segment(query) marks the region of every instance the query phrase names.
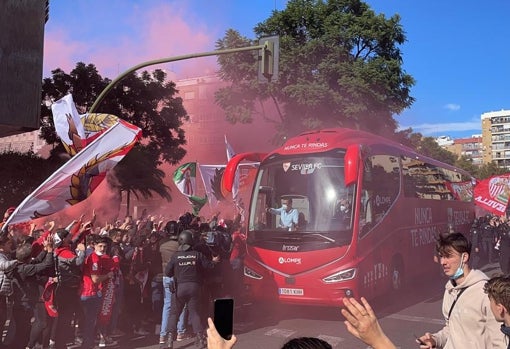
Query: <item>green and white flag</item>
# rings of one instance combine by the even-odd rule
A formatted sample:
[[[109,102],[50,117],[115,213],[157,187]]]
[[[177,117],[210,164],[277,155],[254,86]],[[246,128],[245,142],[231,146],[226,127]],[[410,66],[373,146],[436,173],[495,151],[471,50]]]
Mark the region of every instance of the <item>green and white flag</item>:
[[[207,203],[207,196],[203,198],[196,195],[196,170],[197,166],[196,162],[191,162],[182,165],[176,169],[173,175],[173,180],[178,189],[182,192],[181,193],[187,197],[188,201],[192,207],[193,213],[196,217],[202,207]]]
[[[196,195],[196,162],[189,162],[191,163],[186,163],[178,167],[175,171],[173,175],[173,180],[175,184],[182,194],[189,197]]]
[[[192,206],[193,214],[196,216],[198,216],[199,212],[203,206],[207,203],[208,200],[207,195],[203,198],[196,196],[190,196],[188,197],[188,201],[191,205]]]

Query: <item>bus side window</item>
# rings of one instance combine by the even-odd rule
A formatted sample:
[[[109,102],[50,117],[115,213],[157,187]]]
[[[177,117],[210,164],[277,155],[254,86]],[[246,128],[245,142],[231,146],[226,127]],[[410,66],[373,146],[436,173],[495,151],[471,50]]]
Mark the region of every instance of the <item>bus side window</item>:
[[[398,196],[400,188],[400,170],[398,161],[393,156],[385,155],[372,155],[365,160],[360,207],[360,237],[362,237],[370,232],[388,213],[392,205]]]
[[[360,237],[362,237],[368,233],[373,225],[374,222],[372,214],[372,200],[368,191],[364,190],[361,199],[360,223]]]

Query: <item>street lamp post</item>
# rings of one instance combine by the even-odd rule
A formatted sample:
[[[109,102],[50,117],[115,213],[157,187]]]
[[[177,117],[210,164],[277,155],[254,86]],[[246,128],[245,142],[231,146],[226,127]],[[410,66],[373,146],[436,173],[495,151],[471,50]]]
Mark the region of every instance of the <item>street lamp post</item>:
[[[217,55],[221,55],[262,49],[264,54],[264,50],[267,49],[267,43],[263,43],[259,45],[232,49],[219,50],[208,52],[191,54],[164,58],[143,62],[137,65],[136,65],[122,73],[116,78],[110,82],[97,98],[94,103],[89,110],[89,113],[93,113],[104,98],[111,89],[118,83],[128,75],[136,71],[137,70],[147,66],[178,61],[183,60],[200,57],[210,56]]]

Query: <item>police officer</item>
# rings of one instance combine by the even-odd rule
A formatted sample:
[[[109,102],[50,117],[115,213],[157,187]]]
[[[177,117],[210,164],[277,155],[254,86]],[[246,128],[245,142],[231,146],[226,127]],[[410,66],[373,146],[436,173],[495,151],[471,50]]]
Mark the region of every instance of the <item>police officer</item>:
[[[194,241],[192,231],[186,229],[178,235],[178,250],[171,258],[165,269],[165,275],[168,277],[173,277],[174,282],[171,286],[172,297],[169,324],[169,335],[167,347],[173,349],[173,342],[176,331],[178,317],[187,303],[189,315],[194,332],[197,336],[195,344],[197,348],[201,349],[206,347],[206,342],[201,318],[199,312],[200,294],[204,277],[203,270],[213,268],[215,264],[219,262],[220,257],[216,256],[209,260],[201,253],[192,249]]]
[[[499,257],[500,266],[502,273],[506,275],[510,273],[510,227],[508,224],[508,220],[506,216],[501,216],[501,222],[498,227],[498,235],[500,258]]]
[[[478,269],[479,266],[481,249],[480,223],[478,218],[475,218],[471,226],[470,231],[470,238],[472,245],[472,265],[471,265],[473,269]]]
[[[491,215],[487,215],[484,224],[482,225],[481,234],[482,251],[487,263],[492,263],[493,261],[494,250],[496,233],[496,228],[495,221]]]

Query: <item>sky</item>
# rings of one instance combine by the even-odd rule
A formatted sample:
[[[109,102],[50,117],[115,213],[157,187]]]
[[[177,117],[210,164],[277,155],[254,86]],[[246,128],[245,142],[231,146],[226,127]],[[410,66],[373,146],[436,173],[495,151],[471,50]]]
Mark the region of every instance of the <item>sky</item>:
[[[482,2],[478,0],[366,0],[367,4],[378,14],[383,14],[388,18],[398,13],[407,41],[400,47],[403,54],[403,69],[417,81],[410,93],[416,100],[411,107],[395,117],[401,128],[410,128],[427,136],[449,136],[453,138],[470,137],[481,133],[481,113],[510,108],[510,102],[507,85],[510,80],[510,28],[507,24],[510,11],[510,2],[502,0],[489,0]],[[227,29],[233,28],[250,39],[255,38],[253,27],[271,16],[272,11],[285,9],[286,0],[107,0],[51,0],[49,20],[45,26],[44,77],[50,77],[53,69],[60,68],[69,73],[80,62],[94,64],[102,76],[112,79],[137,64],[155,59],[213,51],[217,40],[223,37]],[[172,79],[191,78],[214,73],[217,69],[215,56],[164,64],[158,68],[165,69]]]

